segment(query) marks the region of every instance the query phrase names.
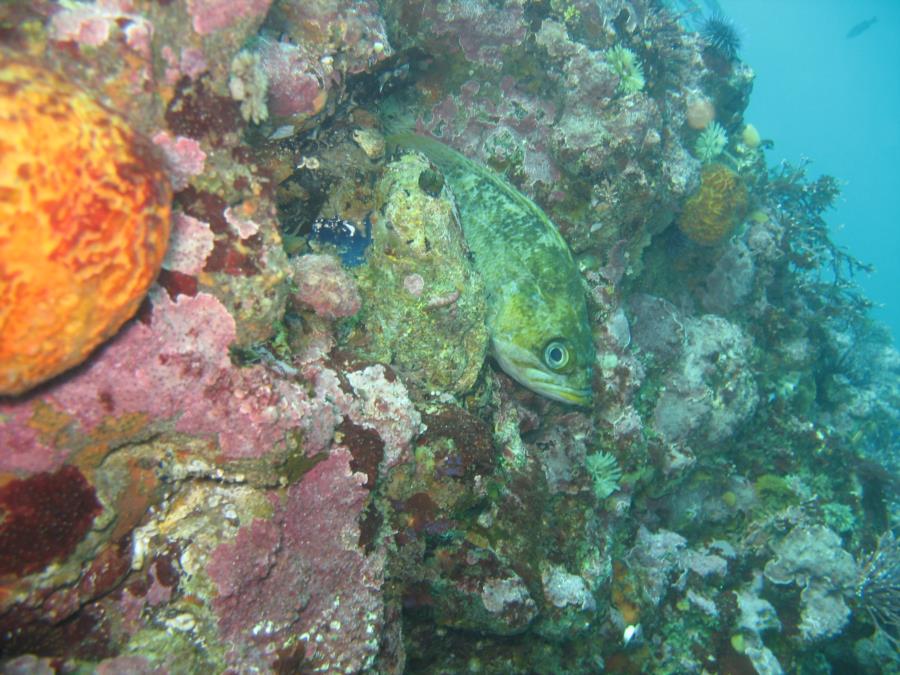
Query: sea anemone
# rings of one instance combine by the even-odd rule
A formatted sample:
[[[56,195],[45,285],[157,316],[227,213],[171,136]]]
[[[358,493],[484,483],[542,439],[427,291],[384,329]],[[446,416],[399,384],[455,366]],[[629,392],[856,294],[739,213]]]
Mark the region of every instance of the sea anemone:
[[[619,488],[619,481],[622,475],[621,470],[615,457],[604,450],[585,457],[585,467],[592,480],[596,497],[601,500],[605,499]]]
[[[701,37],[708,47],[717,52],[722,56],[731,61],[737,58],[737,53],[740,48],[741,39],[737,29],[733,22],[720,14],[715,14],[706,19],[701,29]]]
[[[627,48],[617,45],[606,51],[606,59],[620,79],[618,87],[620,93],[627,95],[642,90],[645,84],[645,80],[642,67],[635,53]]]
[[[704,164],[710,162],[720,155],[726,147],[728,142],[727,134],[724,128],[716,122],[711,122],[700,135],[697,140],[695,147],[695,152],[697,156]]]

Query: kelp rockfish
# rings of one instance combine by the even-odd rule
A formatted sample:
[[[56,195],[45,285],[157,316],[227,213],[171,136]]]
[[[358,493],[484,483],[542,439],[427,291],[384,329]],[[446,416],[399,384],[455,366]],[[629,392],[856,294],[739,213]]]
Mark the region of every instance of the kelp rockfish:
[[[391,144],[421,152],[440,169],[454,196],[462,228],[476,267],[483,278],[487,293],[488,314],[487,321],[493,356],[504,371],[524,386],[551,399],[582,406],[589,406],[592,398],[592,371],[595,353],[580,274],[569,248],[555,226],[538,206],[490,170],[470,160],[436,140],[410,133],[402,133],[388,137]]]

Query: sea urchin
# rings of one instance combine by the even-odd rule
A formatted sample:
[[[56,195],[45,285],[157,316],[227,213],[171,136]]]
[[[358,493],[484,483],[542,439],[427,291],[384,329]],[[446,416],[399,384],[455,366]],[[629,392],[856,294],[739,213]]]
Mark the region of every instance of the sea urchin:
[[[706,19],[700,31],[702,40],[712,49],[729,60],[734,60],[740,47],[741,39],[735,24],[724,16],[720,14],[715,14]]]

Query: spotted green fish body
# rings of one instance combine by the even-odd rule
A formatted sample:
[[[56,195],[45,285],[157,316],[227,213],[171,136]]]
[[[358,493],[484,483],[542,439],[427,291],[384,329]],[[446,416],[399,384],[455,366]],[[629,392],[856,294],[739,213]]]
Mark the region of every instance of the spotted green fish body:
[[[423,153],[440,169],[454,196],[463,232],[487,291],[488,325],[493,356],[504,371],[523,385],[551,399],[584,406],[590,406],[592,371],[595,354],[580,275],[568,246],[547,216],[529,199],[488,169],[471,161],[436,140],[412,134],[400,134],[389,138],[393,143]]]

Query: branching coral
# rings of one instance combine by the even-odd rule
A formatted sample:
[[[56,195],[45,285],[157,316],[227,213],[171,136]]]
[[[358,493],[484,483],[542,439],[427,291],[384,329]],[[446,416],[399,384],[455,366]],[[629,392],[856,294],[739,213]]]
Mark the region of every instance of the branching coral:
[[[871,305],[851,279],[860,272],[872,272],[872,267],[856,259],[832,241],[823,214],[832,207],[840,193],[838,181],[831,176],[823,175],[813,181],[807,179],[805,164],[797,166],[784,163],[771,171],[767,183],[768,197],[776,206],[775,219],[785,229],[780,245],[785,254],[783,260],[793,268],[792,272],[804,277],[804,283],[799,287],[810,304],[820,305],[822,296],[828,298],[827,306],[842,307],[841,313],[848,319],[852,316],[860,321]]]

